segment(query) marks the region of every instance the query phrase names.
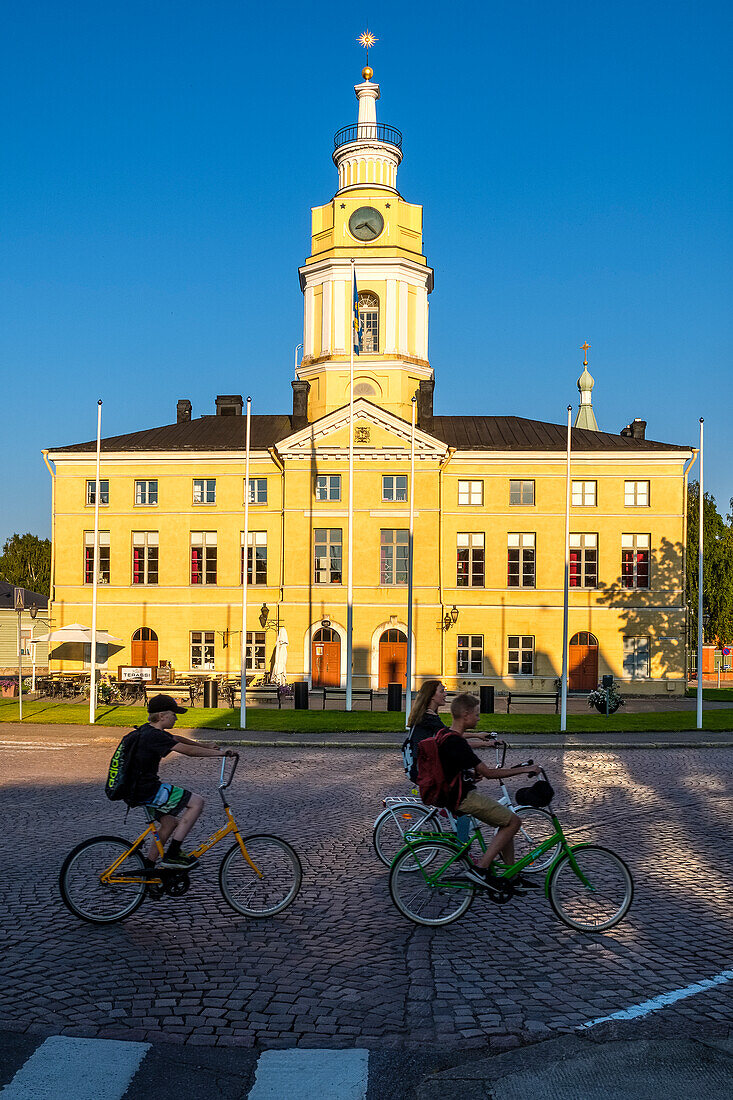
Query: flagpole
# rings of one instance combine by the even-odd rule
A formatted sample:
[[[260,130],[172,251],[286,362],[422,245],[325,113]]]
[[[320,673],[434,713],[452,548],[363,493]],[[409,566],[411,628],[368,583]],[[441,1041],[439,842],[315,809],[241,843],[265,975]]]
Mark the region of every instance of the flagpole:
[[[101,422],[102,400],[98,399],[98,411],[96,459],[95,502],[94,526],[93,575],[92,602],[91,649],[90,698],[90,707],[89,724],[93,725],[95,721],[96,695],[96,657],[97,653],[96,638],[97,610],[97,597],[99,562],[99,525]]]
[[[697,729],[701,730],[703,726],[703,632],[703,564],[704,542],[704,493],[703,470],[703,431],[704,419],[700,417],[699,454],[699,529],[698,552],[698,601],[697,674]]]
[[[405,728],[409,728],[409,716],[412,705],[412,672],[413,596],[413,558],[414,536],[414,481],[415,457],[416,396],[412,396],[412,417],[411,428],[409,500],[408,569],[407,643],[406,694]]]
[[[352,302],[352,332],[350,344],[349,416],[349,459],[348,482],[348,538],[347,561],[347,623],[346,698],[345,705],[346,711],[352,711],[352,668],[353,646],[353,446],[354,424],[354,344],[357,334],[354,324],[354,314],[357,304]],[[351,264],[352,281],[352,295],[354,295],[355,281],[355,264],[352,259]]]
[[[249,484],[251,424],[251,397],[247,396],[246,417],[245,470],[244,523],[242,569],[242,630],[240,680],[240,729],[246,729],[246,629],[248,586],[248,568],[249,502],[250,495]],[[254,546],[253,548],[253,569],[254,567]]]
[[[561,732],[565,732],[567,727],[568,657],[569,587],[569,538],[571,487],[570,472],[571,440],[571,422],[572,406],[568,406],[567,411],[566,477],[565,534],[564,596],[563,601],[563,640],[561,686]]]

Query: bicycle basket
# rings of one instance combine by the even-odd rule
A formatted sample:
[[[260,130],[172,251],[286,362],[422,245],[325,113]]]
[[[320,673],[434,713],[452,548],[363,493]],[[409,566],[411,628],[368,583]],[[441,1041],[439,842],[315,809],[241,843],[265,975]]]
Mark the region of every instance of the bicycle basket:
[[[517,790],[514,797],[516,803],[525,806],[531,806],[537,808],[542,808],[549,805],[554,795],[554,791],[549,782],[545,780],[537,780],[533,785]]]

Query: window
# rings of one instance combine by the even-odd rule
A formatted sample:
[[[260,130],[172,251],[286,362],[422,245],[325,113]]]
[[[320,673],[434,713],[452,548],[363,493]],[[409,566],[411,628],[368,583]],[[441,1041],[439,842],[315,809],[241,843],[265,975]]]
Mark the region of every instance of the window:
[[[342,529],[314,529],[314,582],[318,584],[342,584]]]
[[[508,636],[508,675],[533,675],[534,667],[534,636]]]
[[[459,480],[458,485],[458,502],[459,506],[468,505],[483,506],[483,480],[475,480],[469,481]]]
[[[216,479],[193,479],[193,504],[214,504],[216,501]]]
[[[650,573],[650,536],[646,534],[624,534],[622,538],[622,586],[626,588],[648,588]]]
[[[361,333],[362,334],[360,348],[362,352],[378,354],[379,350],[379,298],[373,292],[361,292],[358,296],[358,309]]]
[[[106,531],[99,531],[99,540],[98,583],[110,584],[110,533]],[[92,584],[94,579],[94,531],[85,531],[84,536],[84,584]]]
[[[267,532],[250,532],[248,534],[247,571],[247,585],[267,585]],[[240,583],[243,584],[244,552],[244,532],[241,532]]]
[[[597,534],[576,534],[570,533],[569,586],[579,588],[596,588],[598,581],[598,552],[597,548],[598,538]]]
[[[318,475],[316,479],[316,487],[315,491],[316,499],[320,501],[341,501],[341,475]]]
[[[626,506],[648,507],[650,502],[650,485],[649,481],[625,481],[624,486],[624,502]]]
[[[623,667],[625,675],[631,679],[646,678],[650,677],[650,638],[646,637],[623,637]]]
[[[381,530],[380,557],[380,585],[405,585],[408,581],[408,568],[409,534],[408,530]]]
[[[508,538],[507,567],[507,587],[523,587],[534,588],[536,583],[535,576],[536,567],[535,554],[535,533],[509,533]]]
[[[96,479],[86,481],[86,501],[87,505],[95,505]],[[109,481],[106,479],[100,479],[100,506],[109,504]]]
[[[217,584],[217,532],[191,532],[191,544],[190,553],[191,557],[190,578],[191,585],[204,584]]]
[[[135,505],[158,505],[158,482],[156,478],[155,480],[135,480]]]
[[[158,583],[159,545],[159,537],[158,532],[132,532],[132,585],[143,584],[153,585]]]
[[[214,643],[215,635],[214,631],[191,631],[190,636],[190,669],[195,670],[215,670],[215,660]]]
[[[457,675],[463,675],[474,674],[483,675],[483,635],[457,635]]]
[[[596,506],[597,500],[597,481],[572,481],[571,492],[571,500],[573,506],[583,506],[585,507]]]
[[[263,671],[266,667],[266,636],[265,631],[246,631],[246,669],[252,671]]]
[[[532,480],[510,480],[509,484],[510,488],[510,496],[509,501],[510,505],[534,505],[535,501],[535,482]]]
[[[267,478],[249,478],[249,504],[267,504]]]
[[[407,475],[383,475],[382,480],[382,500],[385,502],[407,502]]]
[[[485,581],[485,566],[484,533],[457,533],[457,586],[484,587]]]

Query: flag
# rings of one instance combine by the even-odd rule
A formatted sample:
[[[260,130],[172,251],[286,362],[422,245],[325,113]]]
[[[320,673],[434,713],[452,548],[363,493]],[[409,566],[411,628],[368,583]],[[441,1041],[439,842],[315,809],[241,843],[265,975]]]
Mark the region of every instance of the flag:
[[[360,317],[359,310],[358,293],[354,268],[353,273],[353,317],[352,321],[353,327],[353,345],[355,354],[359,356],[363,333],[363,323]]]

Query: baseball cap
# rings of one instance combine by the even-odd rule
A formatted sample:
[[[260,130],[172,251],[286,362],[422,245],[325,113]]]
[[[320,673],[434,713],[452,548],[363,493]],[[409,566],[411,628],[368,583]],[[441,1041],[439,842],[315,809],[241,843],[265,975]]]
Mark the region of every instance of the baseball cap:
[[[180,706],[172,696],[160,694],[150,699],[147,705],[148,713],[153,714],[169,711],[180,714],[185,713],[188,708]]]

